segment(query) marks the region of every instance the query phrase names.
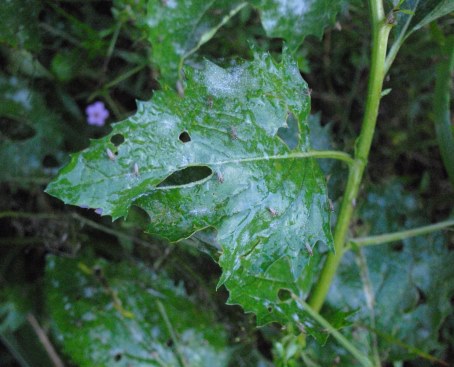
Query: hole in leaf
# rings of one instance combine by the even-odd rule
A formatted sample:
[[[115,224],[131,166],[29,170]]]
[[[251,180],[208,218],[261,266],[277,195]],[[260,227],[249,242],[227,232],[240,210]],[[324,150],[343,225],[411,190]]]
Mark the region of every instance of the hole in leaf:
[[[114,355],[114,360],[115,362],[119,362],[122,358],[122,354],[120,353],[118,353]]]
[[[281,138],[286,145],[291,149],[295,149],[299,144],[300,134],[298,125],[298,121],[294,115],[294,114],[289,111],[287,118],[287,127],[280,127],[277,132],[277,136]]]
[[[416,287],[418,294],[418,299],[417,306],[425,304],[427,301],[427,299],[425,293],[418,287]]]
[[[95,266],[93,269],[93,272],[96,277],[100,277],[104,274],[102,274],[102,270],[99,266]]]
[[[168,347],[172,347],[173,345],[174,344],[172,339],[168,339],[166,342],[166,344]]]
[[[32,138],[37,132],[27,123],[18,119],[4,116],[0,116],[0,130],[1,134],[12,140],[18,141],[25,140]]]
[[[402,243],[399,243],[392,245],[392,248],[394,252],[402,252],[403,250],[403,245]]]
[[[57,159],[52,155],[47,155],[43,158],[42,163],[43,167],[46,168],[56,168],[60,166],[60,165]]]
[[[118,146],[122,144],[125,140],[124,136],[121,134],[116,134],[112,136],[110,140],[114,145],[118,147]]]
[[[269,313],[273,312],[273,307],[272,306],[268,306],[267,309]]]
[[[191,138],[188,132],[187,131],[183,131],[179,136],[179,140],[184,143],[186,143],[192,140],[191,139]]]
[[[158,185],[158,187],[173,186],[183,185],[202,180],[212,175],[212,171],[209,167],[203,166],[194,166],[192,167],[188,167],[177,171],[173,173]]]
[[[278,297],[281,302],[284,302],[290,299],[291,299],[291,293],[288,289],[281,288],[278,292]]]

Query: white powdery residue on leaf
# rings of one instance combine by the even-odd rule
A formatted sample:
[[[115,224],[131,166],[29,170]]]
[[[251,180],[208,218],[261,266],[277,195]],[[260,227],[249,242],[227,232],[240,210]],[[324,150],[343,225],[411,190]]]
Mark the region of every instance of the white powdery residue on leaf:
[[[241,79],[244,69],[240,67],[228,70],[222,68],[212,63],[206,63],[206,69],[204,73],[205,80],[204,81],[208,90],[210,94],[216,97],[230,97],[235,95],[240,91],[240,87]]]
[[[314,0],[310,1],[308,0],[304,1],[300,0],[281,0],[279,3],[279,7],[278,9],[284,18],[290,14],[295,16],[302,15],[303,15],[308,12]]]

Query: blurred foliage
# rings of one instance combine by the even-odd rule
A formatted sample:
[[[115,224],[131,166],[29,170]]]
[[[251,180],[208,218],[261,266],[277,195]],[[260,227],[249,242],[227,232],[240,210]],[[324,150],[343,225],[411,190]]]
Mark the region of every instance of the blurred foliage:
[[[212,240],[209,233],[174,244],[141,233],[148,216],[138,208],[131,211],[127,220],[109,221],[88,210],[63,205],[43,193],[43,189],[71,153],[86,148],[90,140],[107,135],[111,130],[110,123],[123,119],[135,112],[137,100],[148,100],[159,86],[160,70],[152,62],[154,45],[150,45],[145,19],[147,1],[79,1],[12,0],[0,2],[2,21],[0,25],[0,167],[0,366],[51,366],[49,344],[62,359],[67,357],[55,331],[56,318],[50,318],[51,307],[45,304],[44,277],[46,260],[70,264],[83,248],[95,254],[85,262],[93,265],[97,257],[104,266],[114,268],[121,261],[131,264],[141,261],[144,271],[137,278],[166,273],[170,283],[183,282],[190,308],[210,309],[212,324],[221,325],[222,343],[230,353],[229,366],[315,366],[322,356],[321,366],[356,365],[331,338],[323,351],[309,339],[299,336],[294,327],[270,325],[257,330],[253,317],[244,314],[239,307],[225,305],[227,294],[224,288],[214,291],[221,269],[210,258],[197,252]],[[436,67],[439,63],[439,40],[454,31],[452,14],[408,36],[391,69],[384,87],[392,90],[383,100],[363,193],[351,231],[358,235],[395,230],[441,220],[452,214],[454,191],[441,160],[433,124],[433,97]],[[426,353],[450,363],[454,362],[451,269],[454,235],[447,233],[409,240],[403,243],[365,249],[346,255],[344,271],[337,276],[347,281],[332,291],[330,298],[337,308],[358,312],[350,317],[353,327],[341,329],[368,353],[375,340],[384,360],[405,360],[405,367],[433,365]],[[352,150],[361,121],[367,85],[370,42],[367,5],[362,1],[342,2],[335,25],[330,21],[321,40],[309,35],[295,53],[300,70],[312,90],[313,131],[321,130],[313,146]],[[251,46],[268,51],[279,60],[282,48],[282,39],[266,37],[259,10],[246,6],[225,24],[188,62],[196,67],[204,56],[222,66],[230,66],[235,59],[252,59]],[[376,334],[366,334],[373,328],[357,263],[367,264],[372,289],[379,288],[375,306]],[[329,191],[335,210],[344,185],[345,171],[342,165],[326,161]],[[104,127],[88,126],[84,108],[98,100],[103,101],[112,114]],[[68,276],[76,276],[100,290],[101,283],[78,269]],[[113,308],[112,298],[105,292],[99,291],[99,297]],[[450,6],[451,2],[426,1],[427,5]],[[48,344],[44,346],[37,335],[47,335]],[[388,1],[386,10],[390,12],[397,2]],[[422,24],[419,14],[410,24]],[[399,20],[412,15],[398,12]],[[393,41],[398,37],[397,27],[392,34]],[[324,310],[325,316],[331,309],[329,303]],[[398,176],[398,183],[388,183]],[[421,3],[406,1],[404,5]]]
[[[221,325],[216,325],[210,311],[199,308],[187,295],[182,285],[177,286],[162,272],[155,274],[142,265],[123,262],[117,264],[95,259],[92,253],[91,256],[68,259],[49,256],[47,260],[46,277],[46,295],[48,307],[57,338],[63,345],[65,351],[78,366],[110,366],[114,364],[120,366],[139,366],[162,365],[175,366],[179,364],[186,366],[227,366],[231,351],[226,347],[226,334]]]
[[[412,360],[419,356],[424,366],[435,362],[441,365],[449,358],[449,341],[440,331],[443,325],[448,325],[449,318],[453,313],[453,306],[450,301],[454,295],[454,286],[450,280],[454,275],[452,264],[454,260],[454,254],[451,249],[449,236],[437,233],[422,237],[417,237],[386,245],[378,245],[352,250],[345,255],[328,297],[325,312],[331,307],[340,305],[347,310],[354,311],[350,318],[352,325],[343,329],[343,333],[367,354],[372,357],[375,352],[381,360],[398,361]],[[422,225],[426,223],[421,201],[414,193],[405,192],[403,184],[394,179],[382,185],[369,187],[367,196],[358,211],[357,218],[358,224],[357,233],[381,234]],[[288,365],[298,365],[298,360],[303,360],[309,365],[331,366],[360,366],[357,362],[331,338],[324,347],[310,340],[308,349],[301,353],[297,347],[299,343],[294,336],[289,335],[274,343],[274,353],[278,364],[287,360]]]

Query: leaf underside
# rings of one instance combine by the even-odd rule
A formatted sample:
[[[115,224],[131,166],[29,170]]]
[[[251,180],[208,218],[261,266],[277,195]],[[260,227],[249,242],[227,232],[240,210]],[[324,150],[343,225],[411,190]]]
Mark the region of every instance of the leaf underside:
[[[280,64],[275,63],[269,55],[255,55],[255,60],[225,70],[208,61],[201,71],[186,70],[187,82],[184,99],[171,90],[156,92],[151,102],[139,102],[137,114],[115,125],[110,135],[92,142],[89,148],[72,156],[70,163],[62,169],[57,179],[48,186],[47,192],[69,204],[100,209],[115,219],[126,216],[132,204],[148,212],[150,222],[147,231],[176,242],[206,228],[214,228],[221,248],[220,264],[223,272],[219,285],[224,284],[230,292],[229,303],[242,305],[244,309],[257,315],[258,323],[297,321],[304,314],[292,299],[279,299],[279,292],[292,292],[304,299],[310,289],[311,274],[316,256],[311,257],[309,246],[317,254],[320,241],[332,248],[329,220],[329,208],[324,178],[315,159],[289,158],[291,154],[310,150],[308,120],[310,102],[307,84],[302,79],[294,62],[285,53]],[[288,123],[296,123],[299,131],[297,144],[291,149],[279,135],[288,128]],[[119,145],[113,144],[120,135],[124,141]]]

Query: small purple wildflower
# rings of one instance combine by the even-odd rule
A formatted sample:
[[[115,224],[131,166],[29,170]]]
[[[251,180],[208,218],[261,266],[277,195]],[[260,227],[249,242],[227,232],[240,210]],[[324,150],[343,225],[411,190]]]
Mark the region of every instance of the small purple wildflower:
[[[105,121],[109,116],[109,112],[105,107],[104,103],[99,101],[87,106],[86,111],[87,117],[87,121],[89,125],[100,126],[104,126],[105,122]]]
[[[99,215],[102,215],[103,211],[103,209],[101,208],[97,208],[96,210],[95,208],[95,213]]]

